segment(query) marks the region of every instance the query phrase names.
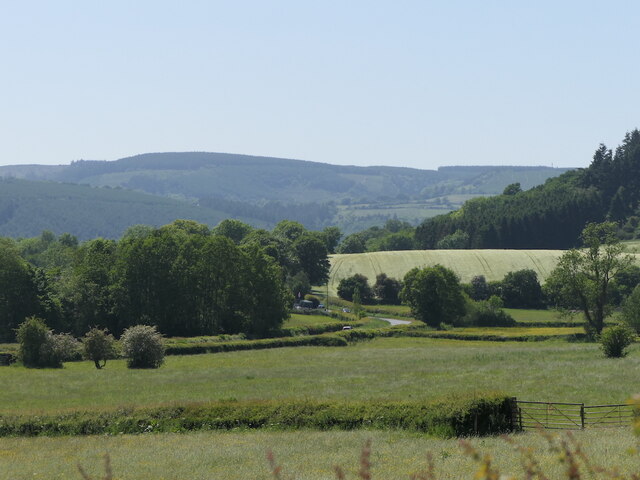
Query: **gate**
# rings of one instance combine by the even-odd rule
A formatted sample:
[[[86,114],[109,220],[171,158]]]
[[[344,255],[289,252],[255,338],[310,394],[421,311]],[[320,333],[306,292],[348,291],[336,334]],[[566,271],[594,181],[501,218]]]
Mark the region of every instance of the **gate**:
[[[567,430],[584,428],[584,405],[575,403],[541,402],[522,401],[514,399],[514,425],[518,430],[535,429],[558,429]]]
[[[622,404],[587,406],[581,403],[539,402],[523,401],[513,398],[512,420],[515,430],[540,429],[551,429],[574,430],[589,428],[598,428],[630,426],[638,414],[635,406],[627,404]]]
[[[603,428],[615,426],[630,426],[638,414],[633,405],[600,405],[598,406],[585,406],[584,409],[585,424],[590,428]]]

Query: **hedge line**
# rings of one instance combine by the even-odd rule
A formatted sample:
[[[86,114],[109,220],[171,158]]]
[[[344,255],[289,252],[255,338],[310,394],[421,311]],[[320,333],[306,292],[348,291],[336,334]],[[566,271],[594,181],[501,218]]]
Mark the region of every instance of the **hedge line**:
[[[532,341],[544,341],[552,339],[561,339],[572,342],[583,341],[588,338],[586,334],[580,333],[561,335],[546,335],[508,336],[496,334],[466,334],[459,332],[434,331],[421,326],[402,326],[374,329],[360,329],[344,330],[331,334],[315,335],[254,340],[192,344],[181,344],[169,345],[167,349],[167,355],[182,355],[208,353],[228,352],[232,351],[301,346],[346,346],[350,343],[378,338],[391,337],[411,337],[434,338],[473,341],[489,341],[498,342],[515,341],[519,342]]]
[[[301,346],[348,346],[347,340],[334,334],[335,335],[321,335],[292,337],[274,338],[255,340],[242,340],[227,342],[218,342],[191,344],[174,344],[168,343],[166,351],[166,355],[184,355],[235,351]]]
[[[496,434],[512,430],[510,399],[504,395],[488,394],[481,397],[469,398],[452,397],[428,403],[390,402],[313,402],[309,401],[261,402],[223,402],[199,405],[190,405],[137,409],[121,409],[105,412],[76,412],[47,416],[0,416],[0,436],[40,436],[124,434],[135,434],[155,432],[185,432],[201,430],[257,429],[262,428],[290,430],[295,429],[330,429],[349,430],[365,428],[376,429],[404,429],[443,437]]]

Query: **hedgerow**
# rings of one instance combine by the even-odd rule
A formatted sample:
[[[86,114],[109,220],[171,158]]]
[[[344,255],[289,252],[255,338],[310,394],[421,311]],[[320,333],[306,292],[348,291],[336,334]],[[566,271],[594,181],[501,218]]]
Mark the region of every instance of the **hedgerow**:
[[[442,437],[495,434],[513,430],[510,398],[499,394],[485,394],[484,396],[452,397],[426,403],[369,401],[363,402],[328,401],[230,402],[137,409],[123,408],[111,411],[95,412],[76,412],[44,416],[0,416],[0,436],[40,436],[124,434],[136,434],[154,432],[185,432],[201,430],[259,429],[309,429],[326,430],[330,429],[349,430],[365,428],[372,429],[400,429],[426,433]]]
[[[168,344],[166,350],[166,355],[183,355],[224,352],[247,350],[252,350],[301,346],[348,346],[347,340],[334,334],[335,335],[314,335],[294,337],[288,337],[253,340],[243,340],[227,342],[217,342],[193,344]]]

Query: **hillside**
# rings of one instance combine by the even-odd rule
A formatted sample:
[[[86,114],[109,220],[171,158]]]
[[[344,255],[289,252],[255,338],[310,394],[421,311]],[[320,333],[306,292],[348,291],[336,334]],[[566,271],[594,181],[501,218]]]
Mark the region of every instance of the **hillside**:
[[[350,233],[384,223],[387,219],[396,217],[416,225],[426,218],[453,210],[472,197],[500,194],[507,184],[519,182],[525,190],[542,183],[548,178],[559,175],[567,170],[544,167],[502,167],[488,166],[466,167],[441,167],[437,171],[383,166],[369,167],[341,166],[322,163],[278,158],[201,152],[143,154],[114,161],[79,161],[66,165],[17,165],[0,167],[0,177],[84,184],[99,187],[122,188],[175,199],[224,213],[225,217],[247,219],[254,226],[272,226],[284,218],[299,221],[308,228],[319,229],[331,225],[338,225],[344,233]]]
[[[39,180],[48,180],[134,189],[160,195],[198,199],[211,197],[245,201],[279,200],[285,203],[302,202],[379,201],[381,196],[388,200],[394,198],[428,198],[456,193],[471,194],[498,194],[509,183],[520,182],[524,188],[530,188],[568,170],[545,167],[444,167],[437,170],[424,170],[409,168],[379,166],[363,167],[334,165],[323,163],[279,158],[203,152],[184,152],[180,153],[156,153],[144,154],[113,161],[91,161],[83,160],[60,166],[24,165],[0,167],[0,176]]]
[[[552,249],[573,247],[579,244],[579,236],[586,223],[610,220],[618,222],[620,226],[620,236],[626,240],[640,235],[639,223],[640,201],[640,131],[635,130],[626,134],[621,144],[614,151],[602,145],[596,150],[591,165],[585,169],[567,172],[558,177],[547,180],[544,184],[526,191],[513,190],[508,193],[488,198],[478,198],[468,201],[457,211],[427,219],[416,230],[416,242],[419,248],[435,248],[453,236],[465,239],[459,243],[458,248]]]
[[[157,226],[164,225],[178,218],[191,219],[213,225],[228,217],[227,213],[208,208],[197,207],[181,201],[120,189],[96,188],[85,185],[66,184],[53,182],[37,182],[15,179],[0,179],[0,236],[23,237],[37,236],[44,230],[50,230],[57,234],[68,232],[83,240],[99,237],[118,238],[130,225],[143,224]],[[258,222],[247,217],[246,221]]]

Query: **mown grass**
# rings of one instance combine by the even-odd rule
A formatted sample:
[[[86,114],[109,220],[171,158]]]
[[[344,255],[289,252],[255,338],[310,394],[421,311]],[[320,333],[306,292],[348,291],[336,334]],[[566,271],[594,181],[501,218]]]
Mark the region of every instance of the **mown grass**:
[[[525,400],[607,403],[624,402],[637,391],[637,373],[640,368],[640,345],[633,345],[627,358],[605,360],[597,344],[571,343],[555,341],[530,343],[461,341],[421,338],[380,338],[347,347],[304,347],[246,351],[201,355],[168,357],[164,366],[157,370],[128,370],[123,360],[109,361],[105,369],[97,371],[91,362],[67,363],[63,369],[26,369],[20,366],[0,367],[0,413],[35,414],[87,409],[110,409],[122,406],[143,406],[231,399],[244,400],[278,399],[429,400],[448,395],[498,390]]]
[[[93,478],[102,478],[105,453],[109,452],[115,478],[122,480],[199,479],[273,479],[265,453],[272,449],[276,462],[283,468],[284,478],[310,480],[335,478],[333,465],[341,465],[348,478],[357,478],[361,448],[369,438],[372,442],[371,467],[374,479],[402,479],[427,468],[427,453],[431,454],[440,480],[470,480],[479,465],[463,452],[456,440],[444,440],[392,431],[315,432],[299,431],[294,432],[205,432],[185,435],[177,434],[151,434],[139,436],[42,438],[10,438],[0,440],[0,471],[3,478],[15,480],[37,479],[58,480],[80,479],[76,466],[79,462]],[[575,436],[593,463],[609,466],[617,465],[624,474],[640,470],[640,458],[627,452],[635,445],[636,439],[628,428],[577,432]],[[490,453],[494,463],[502,472],[522,476],[519,454],[502,438],[470,439],[471,444],[480,451]],[[511,437],[525,447],[532,448],[549,478],[561,478],[566,466],[559,463],[557,453],[549,452],[547,441],[536,432]]]

